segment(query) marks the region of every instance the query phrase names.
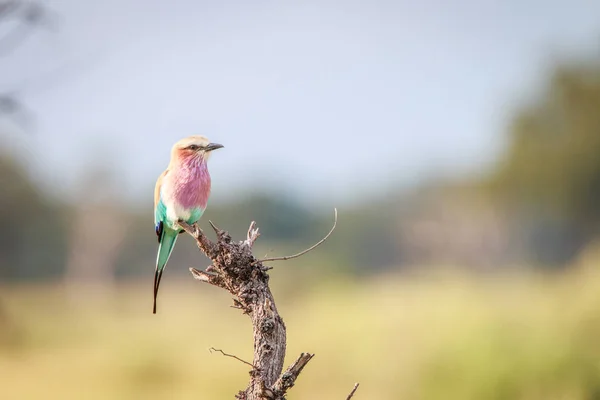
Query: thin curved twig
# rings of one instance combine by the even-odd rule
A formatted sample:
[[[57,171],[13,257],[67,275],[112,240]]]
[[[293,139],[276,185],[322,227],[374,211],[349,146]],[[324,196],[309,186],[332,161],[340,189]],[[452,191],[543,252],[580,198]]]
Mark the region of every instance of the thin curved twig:
[[[257,262],[265,262],[272,261],[287,260],[299,257],[311,251],[320,245],[328,239],[335,229],[337,224],[337,208],[334,208],[334,223],[331,229],[327,235],[318,242],[309,248],[299,253],[290,256],[276,257],[266,258],[255,261]]]
[[[346,400],[351,400],[359,386],[359,383],[355,383],[354,387],[353,389],[347,397]]]
[[[254,369],[259,369],[252,364],[234,355],[226,353],[223,350],[214,348],[215,347],[211,347],[210,349],[209,347],[209,352],[219,352],[224,356],[233,358],[245,364],[250,366]]]

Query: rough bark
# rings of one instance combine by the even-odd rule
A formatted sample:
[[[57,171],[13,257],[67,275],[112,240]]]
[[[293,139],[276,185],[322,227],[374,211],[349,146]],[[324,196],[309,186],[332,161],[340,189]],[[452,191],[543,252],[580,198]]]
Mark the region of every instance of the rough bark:
[[[233,306],[251,317],[254,339],[254,354],[250,376],[250,381],[246,389],[237,393],[236,398],[242,400],[256,400],[261,399],[284,400],[287,392],[293,385],[304,367],[314,354],[304,353],[282,374],[286,348],[286,328],[283,320],[279,314],[272,294],[269,287],[269,276],[266,272],[270,269],[252,255],[252,247],[259,234],[254,222],[250,226],[246,240],[238,242],[233,241],[229,233],[220,229],[211,224],[217,235],[217,242],[210,241],[197,225],[190,225],[180,222],[181,227],[194,237],[198,246],[211,260],[212,264],[203,271],[193,268],[189,268],[195,279],[202,281],[227,290],[233,297]]]

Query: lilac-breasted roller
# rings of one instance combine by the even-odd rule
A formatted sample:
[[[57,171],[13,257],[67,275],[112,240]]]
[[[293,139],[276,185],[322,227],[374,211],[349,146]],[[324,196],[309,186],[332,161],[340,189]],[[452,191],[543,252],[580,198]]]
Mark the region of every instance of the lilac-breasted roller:
[[[178,221],[182,220],[189,224],[195,223],[200,219],[206,208],[211,189],[211,180],[207,166],[207,162],[212,151],[224,147],[220,144],[212,143],[204,136],[195,135],[183,139],[174,144],[171,151],[171,158],[167,169],[158,177],[155,188],[154,199],[155,230],[158,237],[159,244],[156,264],[154,284],[154,298],[153,313],[156,314],[156,299],[162,274],[175,244],[178,234],[184,232],[178,225]]]

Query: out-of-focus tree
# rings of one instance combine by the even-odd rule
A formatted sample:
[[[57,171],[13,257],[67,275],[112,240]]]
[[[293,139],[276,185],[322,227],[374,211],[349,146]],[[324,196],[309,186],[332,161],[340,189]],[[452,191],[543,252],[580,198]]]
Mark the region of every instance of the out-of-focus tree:
[[[70,217],[70,231],[68,243],[68,256],[66,266],[65,282],[72,299],[77,305],[83,297],[89,300],[92,294],[98,299],[106,298],[113,287],[115,277],[116,263],[122,249],[129,225],[129,219],[124,208],[118,203],[118,188],[110,171],[100,167],[96,167],[85,172],[84,179],[80,184],[77,205],[73,207]]]
[[[562,65],[555,70],[545,89],[533,102],[518,112],[511,126],[509,146],[487,183],[494,194],[517,210],[522,222],[531,226],[531,245],[537,254],[540,262],[564,262],[571,258],[586,241],[599,233],[600,223],[600,61],[590,61],[582,63]]]
[[[0,56],[4,56],[15,50],[27,37],[33,29],[41,28],[52,29],[56,27],[56,16],[43,4],[37,1],[15,0],[4,0],[0,2],[0,20],[7,23],[12,23],[11,27],[0,39]]]
[[[0,279],[5,280],[26,279],[35,280],[55,277],[61,273],[64,265],[65,251],[64,237],[65,229],[61,206],[55,203],[36,188],[24,168],[7,155],[0,154],[0,185],[2,189],[0,199],[0,233]]]
[[[24,44],[27,38],[34,30],[39,28],[48,29],[55,29],[57,26],[57,16],[45,5],[40,2],[35,1],[13,0],[0,0],[0,25],[9,29],[2,29],[2,33],[0,36],[0,59],[8,56],[20,46]],[[31,124],[33,116],[21,99],[21,95],[20,90],[14,88],[0,92],[0,116],[8,118],[26,130],[31,129]]]

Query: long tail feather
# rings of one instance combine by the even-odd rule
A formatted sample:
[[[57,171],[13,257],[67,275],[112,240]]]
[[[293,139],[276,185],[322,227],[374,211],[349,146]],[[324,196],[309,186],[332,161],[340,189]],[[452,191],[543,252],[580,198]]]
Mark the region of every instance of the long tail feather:
[[[172,231],[168,229],[164,229],[161,235],[158,251],[156,265],[154,283],[154,295],[153,314],[156,314],[156,301],[159,287],[162,276],[163,271],[171,254],[178,235],[178,231]]]

